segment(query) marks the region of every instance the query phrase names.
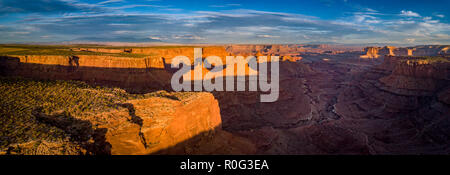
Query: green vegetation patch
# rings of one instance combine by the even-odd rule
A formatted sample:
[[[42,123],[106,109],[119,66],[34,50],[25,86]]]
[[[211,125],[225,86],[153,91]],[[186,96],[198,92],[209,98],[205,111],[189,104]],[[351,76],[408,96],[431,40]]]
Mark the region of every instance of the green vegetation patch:
[[[128,98],[128,94],[124,90],[98,87],[95,88],[81,82],[71,81],[35,81],[30,79],[11,77],[0,77],[0,149],[4,148],[10,144],[17,143],[21,143],[33,140],[42,140],[55,141],[67,137],[61,129],[38,122],[36,118],[33,114],[33,110],[39,109],[46,114],[51,115],[55,113],[62,113],[67,116],[82,116],[118,108],[117,103],[123,102]]]
[[[420,63],[418,62],[423,62],[429,64],[431,64],[441,62],[446,62],[446,63],[450,62],[449,58],[447,58],[440,56],[413,56],[414,59],[410,59],[406,60],[403,61],[415,62]]]
[[[60,55],[64,56],[81,55],[97,55],[104,56],[123,57],[142,58],[150,56],[154,56],[150,54],[143,54],[119,53],[107,53],[101,52],[79,51],[72,51],[73,46],[69,45],[13,45],[0,45],[0,55]],[[87,48],[97,47],[99,46],[91,46]]]

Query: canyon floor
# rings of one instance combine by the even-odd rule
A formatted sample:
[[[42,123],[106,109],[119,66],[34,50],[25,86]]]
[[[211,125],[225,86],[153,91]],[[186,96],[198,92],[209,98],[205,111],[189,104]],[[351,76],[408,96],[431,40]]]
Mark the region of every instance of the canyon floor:
[[[226,108],[222,115],[224,122],[224,129],[249,139],[258,146],[257,153],[262,154],[449,154],[449,109],[448,102],[439,101],[438,97],[431,95],[427,96],[403,95],[385,90],[378,79],[389,75],[390,72],[377,67],[378,63],[369,61],[357,62],[353,61],[349,62],[334,61],[330,62],[319,61],[307,64],[309,72],[289,77],[285,85],[281,85],[288,95],[273,104],[244,108],[239,106]],[[233,121],[233,118],[246,118],[243,116],[253,116],[244,121]],[[249,109],[261,114],[250,115],[246,113]],[[241,111],[237,114],[229,114],[228,111]],[[440,94],[450,95],[444,89]]]
[[[192,55],[193,47],[127,48],[75,48],[67,46],[54,48],[35,48],[16,46],[1,48],[0,70],[2,87],[1,126],[1,154],[303,154],[450,154],[450,71],[449,56],[435,57],[387,56],[365,60],[359,55],[369,54],[354,48],[343,51],[331,47],[294,45],[290,46],[248,46],[204,47],[205,55],[269,54],[274,55],[290,55],[280,60],[280,93],[278,101],[267,103],[260,102],[260,92],[172,92],[169,82],[174,71],[166,68],[167,61],[176,54]],[[439,46],[416,54],[431,53],[438,56]],[[47,50],[46,54],[37,54],[43,50]]]

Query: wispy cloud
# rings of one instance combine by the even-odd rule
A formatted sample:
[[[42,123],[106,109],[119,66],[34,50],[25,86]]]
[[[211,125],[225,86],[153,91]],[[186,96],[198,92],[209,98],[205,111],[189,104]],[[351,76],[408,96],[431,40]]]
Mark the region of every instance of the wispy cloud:
[[[280,36],[266,35],[257,35],[257,37],[266,38],[279,38]]]
[[[140,7],[146,7],[159,8],[168,7],[166,6],[154,5],[138,4],[135,4],[131,5],[126,5],[118,7],[110,7],[110,9],[117,10],[128,9]]]
[[[233,7],[238,7],[242,5],[240,4],[226,4],[222,5],[211,5],[208,7],[218,8]]]
[[[414,17],[422,17],[417,13],[412,11],[402,10],[400,14],[401,16]]]
[[[124,0],[106,0],[108,1],[103,1],[96,4],[99,4],[101,5],[106,4],[113,3],[124,2]]]
[[[0,14],[13,13],[59,13],[82,12],[103,12],[107,10],[96,5],[92,4],[81,3],[77,1],[52,0],[35,0],[31,1],[27,0],[5,0],[0,2]]]

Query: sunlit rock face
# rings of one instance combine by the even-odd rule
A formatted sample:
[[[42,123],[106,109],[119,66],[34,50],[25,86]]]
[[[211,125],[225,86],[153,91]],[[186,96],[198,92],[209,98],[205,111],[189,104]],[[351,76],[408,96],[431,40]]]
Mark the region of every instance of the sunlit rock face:
[[[132,100],[126,103],[129,111],[114,111],[101,114],[91,119],[96,122],[98,118],[103,118],[105,122],[98,122],[98,128],[107,128],[106,141],[111,144],[111,154],[244,154],[242,153],[251,154],[253,145],[245,139],[230,134],[222,130],[221,125],[220,109],[216,99],[210,93],[195,93],[190,96],[180,101],[157,97],[139,100]]]
[[[382,55],[387,55],[394,56],[395,54],[394,55],[394,50],[397,50],[397,48],[392,46],[386,46],[384,47],[379,50],[379,54]]]
[[[37,55],[19,56],[9,55],[7,59],[3,59],[4,64],[4,75],[16,75],[39,79],[75,80],[86,82],[90,84],[120,87],[125,89],[130,92],[137,93],[144,93],[162,89],[170,88],[170,82],[171,74],[164,69],[164,65],[161,58],[137,58],[117,57],[90,55],[58,56],[43,56]]]
[[[381,56],[386,56],[384,55],[391,56],[428,56],[447,55],[450,53],[449,49],[450,47],[448,46],[436,45],[424,45],[426,46],[404,47],[395,47],[391,46],[379,47],[366,47],[364,50],[364,54],[359,57],[362,58],[378,58]]]
[[[381,50],[377,47],[368,47],[364,49],[365,54],[360,56],[362,58],[378,58],[379,56],[379,50]]]

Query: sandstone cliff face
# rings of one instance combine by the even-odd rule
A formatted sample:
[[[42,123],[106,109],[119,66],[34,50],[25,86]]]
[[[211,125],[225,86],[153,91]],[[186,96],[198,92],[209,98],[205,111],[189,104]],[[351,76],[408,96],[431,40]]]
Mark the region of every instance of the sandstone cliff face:
[[[153,55],[156,57],[161,57],[165,59],[167,63],[171,63],[171,61],[174,57],[179,56],[187,56],[192,62],[193,64],[194,58],[193,60],[194,52],[194,47],[183,47],[181,48],[170,48],[166,49],[156,48],[133,48],[129,50],[130,53],[139,54],[148,54]],[[226,51],[224,47],[216,47],[210,46],[212,47],[202,47],[202,54],[203,58],[205,58],[209,56],[218,56],[222,58],[222,62],[225,63],[226,56],[227,56],[231,55]]]
[[[379,48],[377,47],[368,47],[364,49],[365,55],[362,55],[359,57],[364,58],[378,58],[379,56],[378,51],[379,53]]]
[[[281,56],[281,60],[284,61],[288,61],[295,62],[302,59],[303,58],[299,56],[295,57],[292,57],[288,55],[286,56]]]
[[[9,146],[18,149],[20,154],[58,154],[75,155],[80,154],[109,155],[107,154],[120,155],[174,154],[254,154],[256,150],[255,146],[249,140],[222,130],[222,124],[218,102],[211,93],[170,93],[163,91],[150,94],[146,94],[139,98],[118,102],[117,108],[103,112],[94,112],[87,115],[64,116],[60,114],[50,114],[37,110],[33,111],[33,114],[39,122],[63,129],[70,134],[70,138],[57,141],[50,141],[46,140],[42,142],[34,140]],[[2,150],[1,154],[10,154],[9,151]]]
[[[171,63],[172,58],[179,56],[187,56],[193,63],[193,56],[194,52],[193,50],[194,46],[192,47],[178,47],[170,48],[170,45],[168,48],[148,47],[142,47],[126,48],[120,49],[98,48],[72,48],[71,51],[86,52],[114,53],[121,53],[140,54],[151,55],[152,58],[164,59],[167,63]],[[230,55],[225,49],[224,47],[214,46],[201,47],[197,47],[203,49],[203,57],[212,56],[219,56],[225,61],[226,56]]]
[[[397,48],[392,46],[386,46],[384,47],[379,50],[379,54],[381,55],[385,55],[394,56],[395,54],[394,55],[394,50],[397,50]]]
[[[428,45],[430,46],[424,45],[426,46],[420,46],[414,47],[413,56],[433,56],[441,54],[447,54],[449,53],[448,48],[449,50],[449,46],[435,45]]]
[[[121,87],[131,92],[143,93],[170,87],[170,82],[171,74],[165,70],[165,66],[162,59],[153,57],[145,58],[134,58],[86,55],[70,56],[49,56],[32,55],[28,56],[12,56],[4,57],[0,60],[2,68],[2,75],[13,75],[41,79],[77,80],[84,81],[88,83]]]
[[[8,56],[18,58],[20,63],[38,64],[47,65],[71,66],[78,67],[88,67],[111,68],[126,68],[124,69],[133,68],[164,68],[164,65],[162,59],[156,57],[140,58],[118,57],[108,56],[86,55],[63,56],[53,55],[20,55],[16,56],[14,55]]]
[[[393,54],[392,56],[396,55],[399,56],[412,56],[412,53],[414,49],[404,48],[397,48],[393,50]]]
[[[362,58],[377,58],[380,56],[386,56],[384,55],[391,56],[431,56],[444,55],[448,55],[449,53],[449,46],[436,45],[432,45],[428,46],[419,46],[403,48],[399,48],[391,46],[386,46],[381,48],[379,47],[366,47],[364,50],[365,54],[360,56]]]
[[[164,89],[170,89],[170,82],[174,69],[171,69],[172,58],[180,55],[189,57],[192,64],[194,61],[193,56],[194,52],[194,48],[173,48],[169,49],[151,48],[137,48],[129,51],[133,53],[143,53],[153,55],[145,58],[114,57],[112,56],[88,55],[59,56],[57,55],[10,55],[1,59],[2,75],[15,75],[33,78],[42,79],[77,80],[84,81],[90,84],[114,86],[123,88],[132,93],[144,93]],[[223,47],[205,47],[203,50],[203,58],[210,56],[219,56],[224,64],[226,62],[226,56],[232,55],[227,53]],[[297,56],[292,57],[288,55],[286,56],[281,56],[281,60],[293,62],[300,60],[302,58]],[[202,67],[204,76],[210,71]],[[245,75],[250,74],[247,64]],[[222,69],[222,75],[225,76],[226,68]],[[192,71],[186,73],[193,75]],[[234,73],[237,74],[236,68]],[[262,55],[258,53],[256,56]]]
[[[192,93],[191,95],[181,100],[177,100],[158,97],[154,97],[143,99],[131,100],[123,104],[124,108],[118,110],[100,114],[94,116],[89,119],[93,124],[97,125],[99,129],[103,128],[107,131],[105,135],[106,142],[110,144],[110,148],[111,154],[200,154],[249,154],[254,152],[253,144],[240,137],[234,136],[222,130],[221,125],[220,109],[217,100],[209,93]]]
[[[377,58],[381,56],[387,55],[389,56],[402,55],[407,55],[407,50],[405,53],[405,49],[393,47],[394,46],[386,46],[381,48],[379,47],[367,47],[364,49],[365,55],[360,56],[360,58]]]

